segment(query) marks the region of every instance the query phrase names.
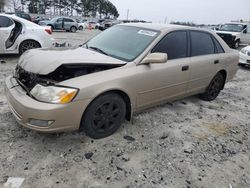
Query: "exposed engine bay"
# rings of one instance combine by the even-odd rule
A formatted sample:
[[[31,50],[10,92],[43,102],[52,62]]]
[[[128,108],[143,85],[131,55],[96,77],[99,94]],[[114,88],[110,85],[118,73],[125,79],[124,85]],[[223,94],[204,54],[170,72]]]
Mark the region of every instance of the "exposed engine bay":
[[[124,65],[118,64],[64,64],[60,66],[56,69],[56,70],[46,75],[42,75],[29,72],[24,70],[21,66],[17,65],[16,70],[14,76],[17,80],[20,85],[27,91],[31,91],[36,84],[47,85],[54,85],[57,83],[77,77],[98,72],[123,66]]]

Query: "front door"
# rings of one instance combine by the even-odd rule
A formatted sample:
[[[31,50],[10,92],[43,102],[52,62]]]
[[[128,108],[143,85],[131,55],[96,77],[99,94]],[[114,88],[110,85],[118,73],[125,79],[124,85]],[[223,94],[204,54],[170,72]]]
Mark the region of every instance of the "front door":
[[[55,29],[58,30],[63,30],[63,18],[59,18],[59,20],[58,18],[55,24]]]
[[[152,53],[156,52],[167,53],[168,55],[168,62],[159,64],[139,65],[137,67],[137,78],[141,84],[137,85],[137,110],[141,110],[143,109],[169,100],[176,99],[185,95],[186,94],[188,79],[189,81],[189,60],[187,46],[187,31],[175,31],[166,35],[155,47],[152,51]]]
[[[12,33],[15,26],[14,22],[9,18],[5,16],[0,16],[0,37],[1,35],[0,40],[0,54],[4,54],[6,50],[6,41],[8,40]]]

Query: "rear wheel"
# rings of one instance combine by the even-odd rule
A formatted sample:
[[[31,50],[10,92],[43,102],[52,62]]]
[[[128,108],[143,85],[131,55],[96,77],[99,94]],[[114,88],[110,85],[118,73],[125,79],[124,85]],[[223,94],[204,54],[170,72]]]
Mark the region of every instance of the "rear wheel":
[[[83,26],[79,26],[79,30],[83,30]]]
[[[88,136],[92,138],[97,139],[103,138],[113,134],[120,127],[122,123],[125,119],[126,109],[126,105],[124,101],[118,94],[112,93],[108,93],[102,95],[94,100],[89,106],[86,111],[82,119],[80,129],[84,130]]]
[[[23,41],[20,45],[19,49],[19,53],[20,55],[24,53],[26,51],[31,49],[40,48],[41,46],[37,41],[31,40],[25,40],[27,41]]]
[[[220,92],[223,88],[225,80],[224,76],[220,72],[216,74],[210,83],[207,89],[206,88],[206,92],[200,95],[200,98],[203,100],[207,101],[211,101],[215,99],[219,94]]]

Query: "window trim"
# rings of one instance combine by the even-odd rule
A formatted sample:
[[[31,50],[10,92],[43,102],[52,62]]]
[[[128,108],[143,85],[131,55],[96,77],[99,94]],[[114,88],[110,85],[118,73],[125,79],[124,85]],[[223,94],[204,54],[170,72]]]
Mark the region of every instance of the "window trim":
[[[171,31],[164,35],[150,51],[150,53],[155,53],[153,52],[154,50],[154,49],[158,47],[158,46],[161,42],[162,41],[168,36],[166,35],[172,34],[170,33],[181,32],[185,32],[186,34],[186,57],[179,58],[169,59],[172,60],[181,59],[185,58],[189,58],[190,57],[189,50],[190,52],[189,48],[190,44],[189,46],[189,41],[188,30],[184,29],[185,30],[175,30]]]
[[[216,54],[221,54],[225,53],[225,51],[223,47],[222,47],[220,43],[214,36],[210,34],[214,44],[216,50]],[[219,45],[223,52],[221,53],[219,53],[219,51],[217,47],[216,43],[216,41],[218,45]]]

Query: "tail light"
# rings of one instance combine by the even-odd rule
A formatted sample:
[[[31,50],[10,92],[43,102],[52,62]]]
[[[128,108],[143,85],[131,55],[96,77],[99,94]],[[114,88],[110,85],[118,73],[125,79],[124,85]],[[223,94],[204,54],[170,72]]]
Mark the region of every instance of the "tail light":
[[[45,31],[49,34],[51,35],[52,34],[52,30],[50,28],[46,28]]]

